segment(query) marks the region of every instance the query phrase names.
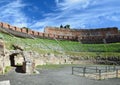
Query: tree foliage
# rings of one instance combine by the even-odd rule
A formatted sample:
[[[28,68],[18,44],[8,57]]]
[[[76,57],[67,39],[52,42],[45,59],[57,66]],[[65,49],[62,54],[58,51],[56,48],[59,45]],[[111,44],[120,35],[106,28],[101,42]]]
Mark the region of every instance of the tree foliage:
[[[64,26],[64,28],[69,29],[70,29],[70,24],[69,26],[68,24]]]
[[[64,26],[62,25],[60,25],[60,28],[70,29],[70,25],[68,24]]]
[[[63,28],[63,25],[60,25],[60,28]]]

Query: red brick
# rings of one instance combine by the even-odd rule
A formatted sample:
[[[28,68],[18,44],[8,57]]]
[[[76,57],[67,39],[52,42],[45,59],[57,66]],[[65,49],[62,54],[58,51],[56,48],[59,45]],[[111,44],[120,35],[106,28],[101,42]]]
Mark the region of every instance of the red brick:
[[[32,30],[28,30],[28,34],[33,34],[33,31]]]
[[[27,33],[27,29],[23,28],[21,28],[21,32],[26,33]]]
[[[39,36],[42,37],[43,37],[43,33],[42,32],[38,32]]]
[[[0,26],[3,27],[3,23],[1,22],[0,21]]]
[[[21,32],[21,29],[17,27],[13,27],[17,30],[15,31]]]
[[[12,30],[16,30],[15,27],[10,25],[10,29]]]
[[[5,23],[3,23],[3,27],[6,28],[10,29],[9,28],[9,24]]]
[[[38,35],[38,32],[34,31],[34,35]]]

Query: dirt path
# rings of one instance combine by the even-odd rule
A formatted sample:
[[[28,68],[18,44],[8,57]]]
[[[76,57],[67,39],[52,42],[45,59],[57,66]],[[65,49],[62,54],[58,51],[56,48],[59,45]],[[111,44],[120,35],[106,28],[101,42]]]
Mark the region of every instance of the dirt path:
[[[10,80],[10,84],[13,85],[120,85],[120,79],[109,79],[100,81],[96,80],[94,80],[78,76],[72,75],[71,72],[71,67],[69,66],[66,67],[58,69],[54,70],[56,69],[45,69],[39,70],[40,72],[40,74],[26,75],[27,74],[17,73],[15,72],[14,69],[12,71],[5,75],[0,75],[0,81],[6,80]]]

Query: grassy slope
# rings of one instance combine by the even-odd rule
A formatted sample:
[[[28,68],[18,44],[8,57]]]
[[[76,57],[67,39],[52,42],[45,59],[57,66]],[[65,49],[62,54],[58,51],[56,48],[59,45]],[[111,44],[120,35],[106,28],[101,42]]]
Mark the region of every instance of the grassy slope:
[[[104,44],[82,44],[78,42],[68,41],[60,41],[45,39],[36,39],[20,38],[12,36],[2,33],[0,33],[0,37],[3,37],[5,41],[6,47],[8,49],[12,49],[12,44],[17,44],[21,46],[25,47],[25,50],[29,50],[36,51],[43,54],[44,53],[49,53],[62,54],[60,53],[65,54],[75,55],[86,56],[93,56],[100,55],[104,56],[109,55],[115,56],[114,55],[120,56],[120,43]]]

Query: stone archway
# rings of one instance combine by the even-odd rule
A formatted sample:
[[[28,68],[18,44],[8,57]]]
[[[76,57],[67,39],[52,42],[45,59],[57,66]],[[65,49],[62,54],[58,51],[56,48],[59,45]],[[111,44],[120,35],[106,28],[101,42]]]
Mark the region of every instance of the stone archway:
[[[12,67],[16,67],[15,71],[16,69],[16,72],[21,73],[25,73],[30,74],[34,72],[35,63],[33,61],[29,56],[30,56],[30,52],[27,52],[18,50],[14,50],[14,52],[13,50],[9,56],[10,64]],[[19,63],[20,63],[20,64],[19,65]]]
[[[23,51],[25,50],[20,47],[21,46],[16,45],[12,46],[14,47],[14,50],[5,50],[5,46],[4,41],[0,39],[0,73],[3,73],[4,75],[6,66],[11,66],[15,67],[15,66],[19,67],[15,70],[19,71],[19,69],[22,69],[25,73],[30,74],[31,74],[35,71],[34,70],[35,65],[32,59],[30,58],[31,54],[31,53],[27,51]],[[21,55],[22,60],[18,59],[15,58],[19,58],[15,55]],[[17,63],[19,60],[21,64],[21,66],[18,66]]]
[[[23,62],[25,62],[24,57],[20,54],[22,53],[14,53],[10,55],[9,54],[10,66],[15,67],[15,71],[18,73],[25,73],[25,71],[23,69]]]

